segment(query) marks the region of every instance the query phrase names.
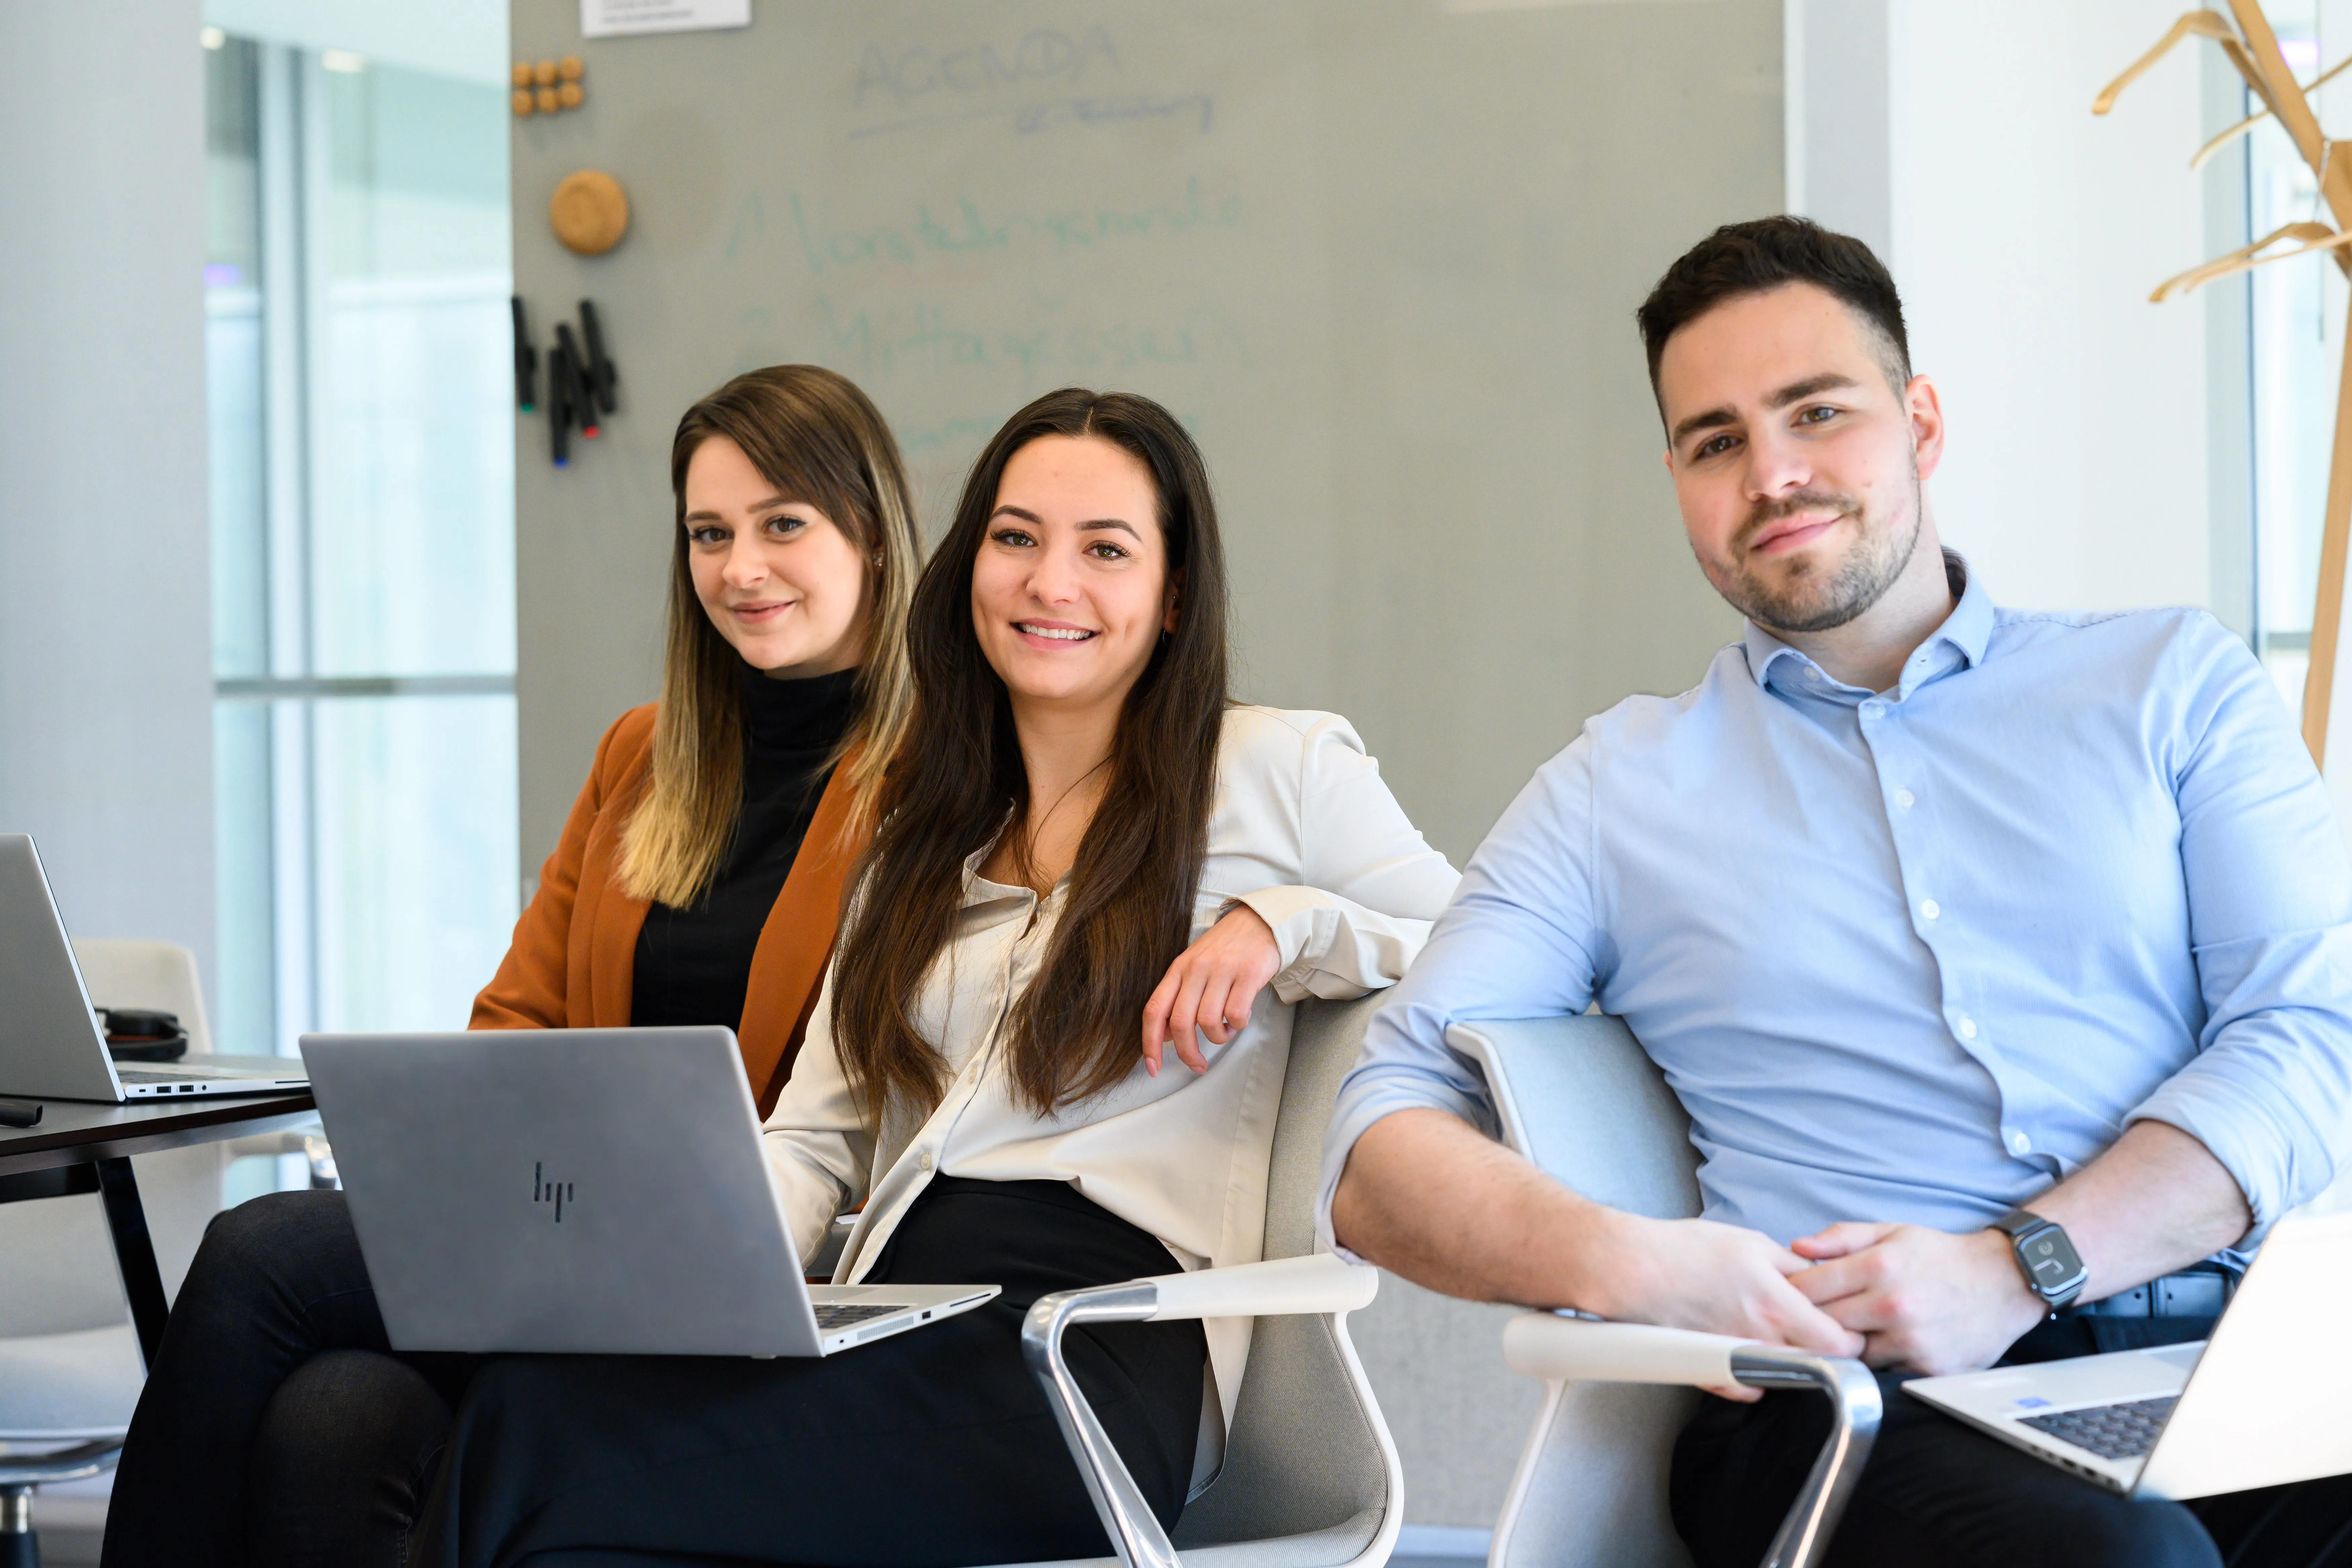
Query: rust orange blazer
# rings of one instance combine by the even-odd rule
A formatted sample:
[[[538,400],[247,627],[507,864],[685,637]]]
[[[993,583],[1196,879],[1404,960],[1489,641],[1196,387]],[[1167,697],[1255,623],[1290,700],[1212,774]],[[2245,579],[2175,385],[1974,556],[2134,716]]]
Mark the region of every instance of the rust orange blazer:
[[[469,1028],[625,1027],[630,1021],[635,946],[649,905],[623,892],[616,880],[621,833],[648,779],[656,704],[623,714],[600,741],[590,775],[569,816],[556,849],[542,866],[539,889],[516,925],[509,950],[492,980],[475,999]],[[850,803],[845,768],[836,767],[755,948],[738,1036],[748,1078],[763,1119],[772,1109],[798,1051],[834,942],[844,880],[863,844],[849,837]]]

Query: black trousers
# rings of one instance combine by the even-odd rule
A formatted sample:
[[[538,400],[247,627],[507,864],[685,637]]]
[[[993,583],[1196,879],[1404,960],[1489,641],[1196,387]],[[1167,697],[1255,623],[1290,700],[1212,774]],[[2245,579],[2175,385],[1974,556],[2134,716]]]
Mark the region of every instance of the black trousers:
[[[1159,1242],[1056,1183],[986,1183],[939,1178],[905,1218],[870,1278],[906,1283],[1001,1282],[1005,1293],[980,1310],[830,1358],[768,1361],[674,1357],[395,1357],[389,1352],[340,1194],[295,1194],[257,1200],[215,1220],[184,1288],[132,1426],[115,1488],[103,1562],[110,1568],[161,1564],[601,1564],[793,1563],[816,1568],[912,1568],[1106,1555],[1109,1547],[1045,1402],[1018,1356],[1018,1324],[1030,1303],[1049,1291],[1168,1271]],[[1206,1355],[1198,1323],[1076,1329],[1065,1342],[1076,1374],[1164,1525],[1181,1510],[1192,1468]]]
[[[2127,1500],[2001,1443],[1900,1392],[1908,1373],[1878,1376],[1885,1409],[1880,1432],[1827,1557],[1831,1568],[2352,1568],[2352,1478],[2337,1478],[2180,1503]],[[1751,1405],[1709,1397],[1679,1437],[1669,1487],[1673,1518],[1698,1568],[1753,1568],[1762,1558],[1829,1432],[1828,1403],[1812,1392],[1773,1391]],[[2213,1321],[2074,1318],[2045,1322],[2019,1342],[2003,1362],[2015,1364],[2205,1338]]]

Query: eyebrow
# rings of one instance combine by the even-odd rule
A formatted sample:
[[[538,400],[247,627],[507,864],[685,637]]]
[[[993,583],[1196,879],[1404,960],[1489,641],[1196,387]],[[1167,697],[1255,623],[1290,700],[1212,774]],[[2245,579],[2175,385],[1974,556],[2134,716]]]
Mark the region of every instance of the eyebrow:
[[[1791,384],[1769,395],[1764,401],[1767,408],[1780,409],[1827,391],[1856,387],[1860,384],[1852,377],[1839,373],[1825,373]],[[1698,431],[1735,424],[1738,419],[1737,412],[1727,405],[1695,415],[1675,425],[1669,444],[1679,447],[1685,437]]]
[[[1080,521],[1074,526],[1080,531],[1116,530],[1125,531],[1139,542],[1140,537],[1136,529],[1125,521],[1114,517]],[[1010,515],[1041,527],[1045,526],[1042,519],[1028,510],[1010,504],[1001,504],[991,513],[991,521],[1001,516]]]
[[[772,510],[793,504],[789,499],[782,495],[773,495],[746,509],[750,513],[756,514]],[[682,521],[689,523],[698,521],[725,521],[720,513],[709,508],[687,513]]]

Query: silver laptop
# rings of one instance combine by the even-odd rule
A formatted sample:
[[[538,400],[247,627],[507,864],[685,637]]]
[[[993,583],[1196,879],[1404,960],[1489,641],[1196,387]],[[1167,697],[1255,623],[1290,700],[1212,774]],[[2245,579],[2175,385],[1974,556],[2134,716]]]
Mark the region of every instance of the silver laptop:
[[[997,1285],[809,1287],[779,1197],[733,1033],[725,1027],[487,1031],[451,1034],[303,1036],[302,1049],[392,1347],[398,1350],[817,1357],[920,1327],[979,1306],[1000,1293]]]
[[[22,834],[0,834],[0,1095],[110,1102],[180,1096],[261,1093],[304,1088],[308,1081],[300,1063],[293,1058],[204,1055],[176,1063],[117,1066],[109,1050],[32,839]]]
[[[2341,1352],[2345,1294],[2352,1286],[2352,1212],[2320,1215],[2289,1215],[2273,1228],[2208,1342],[1907,1382],[1904,1390],[2001,1439],[2113,1491],[2141,1499],[2186,1500],[2352,1472],[2352,1364]]]

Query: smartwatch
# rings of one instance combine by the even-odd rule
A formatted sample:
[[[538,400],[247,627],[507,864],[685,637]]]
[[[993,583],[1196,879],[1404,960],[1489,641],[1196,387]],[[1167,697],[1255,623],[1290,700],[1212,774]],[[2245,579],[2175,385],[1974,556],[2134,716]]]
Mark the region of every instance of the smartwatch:
[[[1990,1226],[2007,1235],[2027,1285],[2053,1313],[2074,1301],[2087,1281],[2087,1269],[2061,1226],[2022,1208],[2014,1208]]]

